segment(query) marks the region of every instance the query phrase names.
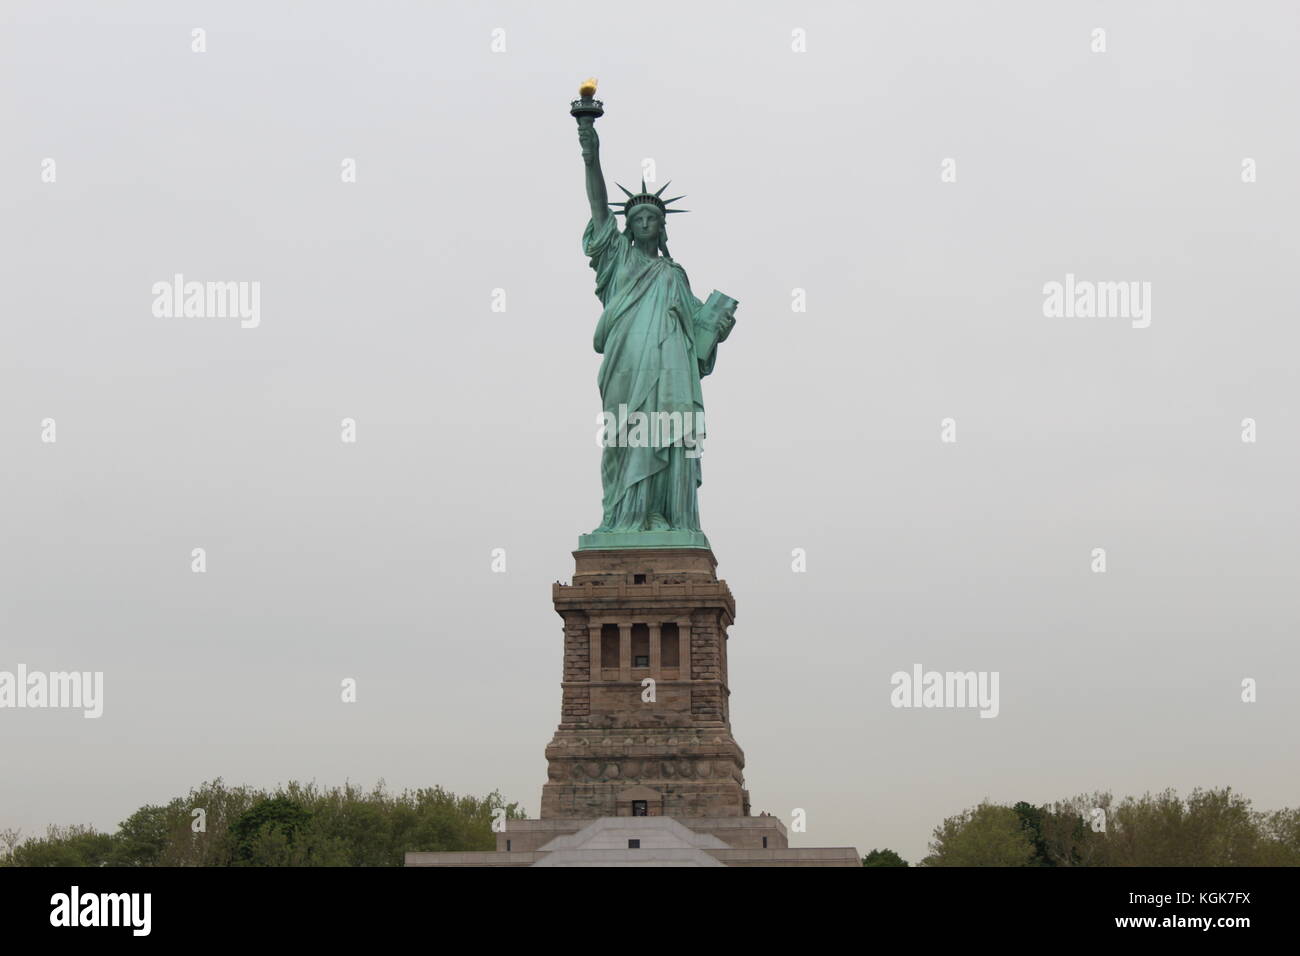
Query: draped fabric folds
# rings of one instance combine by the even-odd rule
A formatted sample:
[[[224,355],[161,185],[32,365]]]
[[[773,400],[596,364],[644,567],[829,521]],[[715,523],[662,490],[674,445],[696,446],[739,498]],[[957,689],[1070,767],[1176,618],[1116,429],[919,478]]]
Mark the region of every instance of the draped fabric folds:
[[[703,405],[700,379],[712,371],[716,355],[717,330],[704,304],[692,294],[685,270],[669,258],[641,253],[618,228],[612,213],[599,227],[590,219],[583,236],[583,249],[596,273],[596,293],[604,307],[595,331],[594,349],[604,356],[597,379],[607,422],[636,422],[637,411],[665,423],[680,421],[688,432],[685,442],[680,432],[651,430],[650,442],[623,442],[609,434],[602,452],[603,516],[599,531],[700,530],[696,489],[703,483],[697,444],[693,453],[690,438],[703,439]]]

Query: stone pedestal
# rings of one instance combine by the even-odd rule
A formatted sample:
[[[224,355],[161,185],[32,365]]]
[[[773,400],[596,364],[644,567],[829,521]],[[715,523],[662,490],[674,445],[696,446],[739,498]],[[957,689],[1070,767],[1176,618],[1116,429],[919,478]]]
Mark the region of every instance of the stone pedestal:
[[[547,750],[548,781],[543,788],[540,818],[590,819],[633,815],[716,818],[749,816],[750,806],[743,779],[744,755],[731,733],[728,708],[727,631],[736,613],[728,584],[715,577],[716,559],[707,548],[608,549],[575,551],[576,568],[572,583],[553,586],[554,607],[563,620],[564,650],[561,721]]]
[[[547,750],[548,780],[543,788],[540,820],[506,820],[494,852],[408,852],[407,867],[526,866],[776,866],[861,868],[855,848],[790,848],[783,822],[769,815],[752,816],[743,779],[744,755],[731,733],[728,704],[727,633],[736,611],[728,585],[716,578],[714,554],[705,547],[583,549],[574,553],[576,569],[571,585],[555,584],[552,601],[565,624],[561,721]]]

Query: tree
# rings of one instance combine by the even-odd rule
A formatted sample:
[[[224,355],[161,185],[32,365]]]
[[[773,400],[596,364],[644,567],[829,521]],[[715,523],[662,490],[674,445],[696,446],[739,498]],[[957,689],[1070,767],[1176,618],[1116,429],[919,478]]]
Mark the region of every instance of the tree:
[[[175,811],[170,807],[146,805],[137,811],[120,824],[110,865],[121,866],[156,866],[165,849],[174,838],[178,822]]]
[[[1260,855],[1260,865],[1277,866],[1300,866],[1300,809],[1284,809],[1271,813],[1260,813],[1257,818],[1262,840]]]
[[[1030,841],[1034,851],[1033,859],[1030,865],[1039,866],[1051,866],[1055,865],[1047,850],[1046,844],[1043,837],[1043,821],[1044,813],[1043,809],[1034,807],[1026,802],[1022,801],[1015,804],[1012,808],[1019,818],[1022,829]]]
[[[524,818],[518,803],[508,803],[495,791],[485,797],[461,796],[438,787],[390,794],[381,782],[368,791],[351,784],[330,788],[290,782],[272,793],[248,787],[229,787],[218,778],[162,805],[145,805],[122,822],[115,834],[100,833],[91,827],[51,827],[46,837],[17,844],[17,831],[11,832],[15,846],[12,858],[0,864],[22,866],[402,866],[406,851],[446,851],[489,850],[495,846],[494,820]]]
[[[1253,810],[1249,800],[1227,788],[1197,789],[1183,799],[1172,790],[1126,798],[1116,806],[1109,792],[1096,792],[1036,808],[1024,802],[1002,809],[1014,816],[1031,854],[1028,865],[1081,866],[1215,867],[1300,865],[1300,808],[1265,813]],[[922,865],[1017,865],[1013,863],[977,862],[997,859],[1007,846],[996,838],[999,830],[990,819],[978,826],[982,805],[937,827],[931,856]]]
[[[890,849],[872,849],[863,859],[861,864],[865,867],[906,867],[910,865],[897,853]]]
[[[925,866],[1027,866],[1032,864],[1035,852],[1033,844],[1023,828],[1020,816],[1013,809],[985,802],[945,820],[934,832],[929,855],[921,863]]]
[[[1086,866],[1105,865],[1109,854],[1108,833],[1111,817],[1112,796],[1107,791],[1081,795],[1041,808],[1041,829],[1044,851],[1051,866]]]
[[[6,847],[6,857],[12,858],[15,847],[18,845],[21,832],[21,828],[7,828],[0,831],[0,840]]]
[[[290,865],[288,860],[296,835],[311,822],[311,813],[298,802],[286,796],[279,795],[258,801],[238,818],[232,828],[235,845],[235,863],[249,865]]]
[[[1110,833],[1111,865],[1147,866],[1255,866],[1270,855],[1269,841],[1260,828],[1260,814],[1251,811],[1250,801],[1228,788],[1205,790],[1198,788],[1183,801],[1172,789],[1139,798],[1126,798],[1115,811]]]
[[[12,862],[14,866],[37,867],[86,867],[107,865],[114,849],[115,837],[110,834],[98,832],[92,826],[74,825],[63,827],[50,825],[44,838],[32,837],[15,848]]]
[[[168,806],[183,823],[160,857],[159,866],[229,866],[235,856],[234,839],[230,829],[242,813],[267,794],[245,786],[228,787],[220,777],[191,789],[188,795],[174,799]],[[196,830],[199,819],[202,826]]]

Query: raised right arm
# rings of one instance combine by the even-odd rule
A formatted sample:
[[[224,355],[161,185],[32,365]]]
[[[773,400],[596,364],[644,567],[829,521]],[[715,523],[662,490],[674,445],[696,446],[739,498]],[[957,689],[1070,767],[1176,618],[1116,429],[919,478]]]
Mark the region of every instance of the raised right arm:
[[[602,226],[611,214],[608,202],[608,195],[599,160],[599,139],[593,125],[579,125],[578,134],[586,169],[586,190],[591,209],[591,218],[596,227]]]

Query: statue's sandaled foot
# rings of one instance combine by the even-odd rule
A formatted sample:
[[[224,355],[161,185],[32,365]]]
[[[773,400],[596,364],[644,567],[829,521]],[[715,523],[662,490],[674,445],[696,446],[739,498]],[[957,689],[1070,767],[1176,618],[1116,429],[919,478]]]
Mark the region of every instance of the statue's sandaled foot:
[[[671,530],[671,525],[661,514],[655,513],[651,513],[647,518],[645,522],[645,530],[650,531],[666,531]]]

